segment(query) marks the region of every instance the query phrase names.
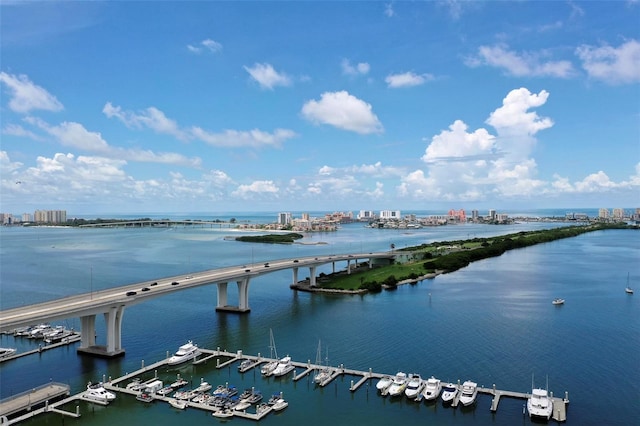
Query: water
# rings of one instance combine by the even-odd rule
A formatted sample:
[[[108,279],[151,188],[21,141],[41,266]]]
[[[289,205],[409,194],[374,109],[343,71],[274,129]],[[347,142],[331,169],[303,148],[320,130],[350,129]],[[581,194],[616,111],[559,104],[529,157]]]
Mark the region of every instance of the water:
[[[290,355],[297,361],[314,361],[319,338],[328,350],[329,364],[393,374],[399,370],[453,381],[471,379],[486,387],[529,392],[533,373],[536,385],[545,387],[548,376],[550,389],[558,397],[569,391],[568,422],[575,425],[630,424],[640,417],[640,301],[623,293],[629,271],[632,284],[640,282],[640,240],[636,231],[602,231],[509,252],[500,257],[477,262],[464,269],[394,291],[362,296],[329,296],[290,291],[291,271],[275,272],[252,281],[249,301],[252,312],[247,315],[216,313],[215,285],[187,290],[125,309],[122,342],[127,354],[121,359],[105,360],[76,355],[75,345],[0,364],[0,394],[2,398],[52,380],[70,384],[74,393],[83,389],[87,382],[122,374],[161,359],[191,338],[202,347],[269,355],[269,328],[273,329],[279,356]],[[344,226],[338,233],[314,234],[304,242],[326,242],[321,245],[265,245],[224,241],[230,230],[192,229],[101,229],[5,228],[0,231],[0,305],[2,309],[112,286],[217,267],[318,254],[385,250],[424,243],[496,235],[559,225],[528,223],[510,226],[464,225],[405,231],[367,229],[358,224]],[[375,392],[375,381],[353,393],[348,391],[352,377],[346,376],[319,390],[307,379],[263,379],[257,371],[238,375],[235,365],[219,371],[211,364],[158,370],[160,378],[169,381],[178,373],[195,383],[202,377],[214,385],[228,382],[242,389],[254,386],[265,394],[282,391],[291,405],[281,413],[265,417],[260,423],[277,425],[356,424],[381,425],[404,423],[495,425],[531,424],[522,413],[524,400],[502,398],[497,414],[489,412],[490,396],[480,394],[475,409],[445,408],[440,403],[430,404],[380,398]],[[222,422],[194,409],[178,411],[162,403],[144,404],[122,394],[108,408],[79,403],[82,416],[78,421],[52,413],[24,423],[28,425],[88,424],[95,425],[184,422]],[[34,342],[2,336],[0,345],[27,349]],[[550,303],[555,296],[568,300],[558,308]],[[103,321],[98,318],[98,341],[104,334]],[[79,327],[77,319],[64,325]],[[233,418],[234,423],[251,422]]]

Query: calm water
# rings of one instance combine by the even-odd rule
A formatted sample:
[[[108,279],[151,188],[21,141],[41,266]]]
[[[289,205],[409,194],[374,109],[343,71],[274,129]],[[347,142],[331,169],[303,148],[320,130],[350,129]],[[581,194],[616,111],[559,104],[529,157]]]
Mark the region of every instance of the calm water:
[[[380,294],[360,296],[324,296],[290,291],[291,272],[277,272],[251,281],[249,315],[217,314],[215,285],[184,291],[128,308],[124,315],[123,340],[126,356],[113,361],[77,356],[74,345],[2,364],[0,368],[0,393],[2,398],[52,380],[68,383],[74,392],[105,375],[114,377],[165,357],[189,338],[204,347],[269,355],[269,328],[273,329],[279,356],[289,354],[298,361],[314,360],[319,338],[328,349],[329,364],[393,374],[399,370],[453,381],[471,379],[485,386],[524,392],[530,391],[533,373],[537,385],[545,387],[547,375],[550,390],[559,396],[569,391],[568,422],[575,425],[632,424],[640,417],[640,301],[624,293],[628,271],[633,285],[640,288],[640,235],[634,231],[599,231],[507,253],[500,257],[477,262],[460,271]],[[305,243],[324,242],[328,244],[279,246],[240,243],[223,240],[230,230],[195,229],[89,230],[48,228],[0,229],[0,305],[2,309],[138,281],[217,267],[306,255],[383,250],[430,242],[489,236],[559,225],[534,223],[509,226],[465,225],[402,231],[366,229],[357,224],[345,226],[338,232],[307,237]],[[172,381],[177,373],[197,383],[202,377],[213,384],[232,383],[240,389],[254,386],[265,394],[282,391],[291,405],[282,413],[268,416],[259,423],[274,425],[366,424],[370,425],[409,424],[502,425],[531,424],[522,413],[524,400],[502,398],[497,414],[489,412],[490,396],[480,394],[475,409],[445,408],[440,403],[428,404],[381,398],[375,394],[374,382],[353,393],[348,391],[351,377],[340,378],[323,389],[317,388],[308,380],[264,379],[252,371],[239,376],[234,365],[220,371],[212,364],[157,371],[161,378]],[[76,420],[51,414],[24,423],[30,425],[86,424],[91,425],[186,422],[193,424],[216,424],[221,421],[194,409],[179,412],[162,403],[144,404],[122,394],[107,408],[81,403],[82,418]],[[33,342],[2,336],[0,346],[33,347]],[[555,296],[568,300],[559,308],[550,303]],[[98,341],[104,334],[103,323],[98,319]],[[232,419],[233,424],[252,424],[248,420]],[[77,319],[62,324],[78,328]]]

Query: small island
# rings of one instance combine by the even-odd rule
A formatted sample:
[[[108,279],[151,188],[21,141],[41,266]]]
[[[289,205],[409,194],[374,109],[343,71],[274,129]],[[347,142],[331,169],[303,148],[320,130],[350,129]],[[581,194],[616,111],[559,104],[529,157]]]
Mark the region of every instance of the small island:
[[[287,233],[285,234],[278,234],[256,235],[251,235],[236,237],[235,241],[248,242],[268,243],[275,244],[292,244],[297,240],[303,238],[303,235],[298,233]]]

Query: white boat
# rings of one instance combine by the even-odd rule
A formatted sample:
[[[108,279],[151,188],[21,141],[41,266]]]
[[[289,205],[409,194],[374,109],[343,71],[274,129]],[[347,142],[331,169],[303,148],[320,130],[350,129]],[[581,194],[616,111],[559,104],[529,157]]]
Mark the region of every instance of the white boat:
[[[625,292],[628,294],[633,294],[634,292],[634,291],[631,286],[630,288],[629,281],[629,272],[628,274],[627,281],[627,285],[625,289]]]
[[[196,388],[193,390],[196,392],[204,392],[209,391],[212,387],[212,385],[205,381],[201,378],[201,380],[200,385]]]
[[[478,390],[477,387],[477,383],[470,381],[465,381],[463,384],[459,401],[465,406],[469,406],[475,402]]]
[[[168,363],[170,365],[174,365],[182,363],[193,359],[202,353],[192,341],[187,341],[189,342],[179,347],[175,354],[169,358]]]
[[[188,381],[179,377],[170,385],[173,389],[178,389],[188,384]]]
[[[285,400],[281,398],[280,398],[272,405],[272,409],[275,411],[280,411],[287,407],[288,406],[288,402]]]
[[[115,400],[116,396],[115,394],[106,390],[103,386],[102,382],[94,384],[88,383],[87,390],[83,393],[83,397],[87,399],[103,402],[109,402]]]
[[[324,365],[322,362],[321,357],[321,343],[319,340],[316,359],[316,365],[320,366],[317,371],[314,377],[314,381],[316,384],[320,384],[326,381],[330,378],[333,371],[328,364],[328,348],[327,350],[327,354]]]
[[[169,400],[169,404],[173,407],[181,410],[186,408],[188,404],[187,401],[183,400],[171,399]]]
[[[527,401],[527,408],[530,418],[536,418],[548,420],[551,418],[553,411],[553,400],[549,396],[547,390],[544,389],[534,388],[530,396]]]
[[[291,356],[286,356],[280,360],[277,366],[271,374],[277,377],[283,376],[294,370],[295,366],[292,363]]]
[[[152,402],[153,400],[154,399],[152,394],[147,392],[141,392],[136,396],[136,400],[143,402],[148,403]]]
[[[170,386],[167,386],[157,391],[158,394],[164,396],[171,394],[174,390],[174,388]]]
[[[14,348],[6,348],[2,347],[1,349],[0,347],[0,359],[3,358],[8,357],[16,353],[16,349]]]
[[[458,387],[453,383],[448,383],[442,387],[442,393],[441,398],[444,403],[450,403],[454,400],[458,393]]]
[[[564,304],[565,300],[566,299],[558,298],[554,298],[552,302],[553,305],[560,305]]]
[[[252,365],[253,363],[254,362],[248,359],[244,359],[238,366],[238,370],[239,372],[243,372],[247,371]]]
[[[390,387],[393,382],[393,377],[389,375],[384,375],[376,384],[376,389],[381,392],[385,391]]]
[[[426,385],[423,391],[423,397],[427,400],[433,400],[437,398],[442,390],[442,386],[441,381],[433,376],[426,380]]]
[[[257,403],[263,399],[263,397],[262,393],[254,388],[248,388],[250,389],[245,389],[245,391],[239,396],[239,400],[243,402],[246,402],[250,404],[254,404]]]
[[[228,409],[223,409],[218,411],[214,411],[212,414],[212,416],[219,418],[228,418],[233,416],[234,414],[232,410]]]
[[[408,377],[406,373],[402,372],[398,372],[394,378],[393,382],[387,391],[387,394],[391,396],[397,396],[402,394],[406,388],[408,383]]]
[[[270,346],[271,358],[276,360],[264,364],[261,368],[261,374],[267,376],[271,375],[271,374],[279,364],[277,353],[274,336],[273,335],[272,329],[270,329]]]
[[[404,392],[408,399],[414,399],[419,396],[421,392],[425,385],[425,383],[419,374],[411,374]]]

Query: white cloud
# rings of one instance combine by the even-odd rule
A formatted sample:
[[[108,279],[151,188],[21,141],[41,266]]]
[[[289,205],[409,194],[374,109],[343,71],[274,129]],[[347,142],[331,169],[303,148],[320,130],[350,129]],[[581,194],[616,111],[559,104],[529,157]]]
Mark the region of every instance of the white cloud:
[[[357,64],[356,66],[351,65],[350,61],[347,59],[342,59],[341,66],[343,74],[355,76],[356,75],[365,75],[369,73],[370,69],[370,64],[362,62]]]
[[[255,181],[248,185],[243,184],[239,186],[231,195],[244,199],[250,199],[256,196],[264,196],[275,197],[277,198],[279,190],[277,186],[273,181],[269,180],[262,180],[258,181]]]
[[[583,45],[576,49],[576,53],[582,61],[582,65],[590,77],[611,84],[631,84],[640,82],[640,43],[636,40],[628,40],[617,48],[606,45],[598,47]]]
[[[411,87],[421,85],[428,81],[435,79],[432,75],[428,74],[423,74],[419,75],[412,72],[405,72],[407,73],[395,74],[390,75],[385,78],[385,82],[387,83],[389,88],[394,88]]]
[[[519,77],[530,76],[537,77],[546,76],[562,78],[566,78],[571,77],[574,73],[572,64],[567,60],[557,61],[545,60],[549,54],[546,51],[518,53],[507,48],[509,47],[501,43],[493,46],[481,46],[478,50],[478,55],[467,59],[465,63],[469,66],[474,67],[485,65],[503,69],[509,75]]]
[[[19,125],[8,123],[2,130],[2,134],[14,136],[25,137],[29,138],[33,140],[39,140],[43,139],[31,131],[26,129]]]
[[[8,74],[4,72],[0,72],[0,82],[4,83],[8,88],[11,95],[9,102],[9,106],[12,111],[20,113],[27,113],[33,110],[43,110],[56,112],[63,110],[63,106],[56,98],[43,88],[31,82],[26,75],[21,75],[17,76]]]
[[[266,132],[258,129],[254,129],[249,131],[227,130],[221,133],[209,132],[198,127],[193,127],[190,131],[193,137],[203,141],[208,144],[213,146],[238,148],[239,147],[253,147],[257,148],[266,146],[281,147],[283,142],[297,136],[295,132],[287,129],[277,129],[272,133]]]
[[[553,121],[548,118],[541,118],[534,112],[528,112],[529,108],[538,107],[544,105],[548,99],[549,93],[544,90],[537,94],[533,94],[526,88],[512,90],[503,100],[503,105],[492,113],[486,122],[496,128],[499,133],[516,134],[524,134],[533,135],[539,131],[553,126]]]
[[[267,63],[261,64],[256,62],[253,67],[244,66],[244,69],[250,74],[251,78],[257,82],[261,87],[272,90],[276,86],[291,86],[291,78],[284,73],[280,73],[275,70],[272,65]]]
[[[209,51],[213,53],[217,53],[221,51],[223,47],[221,43],[218,42],[211,39],[206,39],[201,41],[199,45],[196,46],[192,45],[187,45],[187,49],[193,53],[200,54],[205,50]]]
[[[181,140],[186,140],[189,136],[182,130],[181,130],[175,121],[166,117],[162,111],[154,107],[149,107],[139,113],[127,111],[122,111],[120,106],[115,107],[108,101],[103,108],[103,112],[108,118],[116,117],[128,127],[139,128],[146,127],[153,130],[158,133],[171,135]]]
[[[457,161],[464,161],[466,156],[472,160],[476,160],[480,156],[493,153],[495,145],[495,137],[489,134],[487,130],[482,128],[477,130],[472,133],[467,133],[467,125],[460,120],[456,120],[448,129],[433,137],[422,158],[426,162],[453,159]]]
[[[0,151],[0,165],[4,175],[4,173],[10,173],[21,168],[23,165],[23,163],[17,162],[12,162],[9,157],[6,151]]]
[[[371,105],[359,99],[345,91],[337,92],[326,92],[322,94],[319,101],[313,100],[307,101],[302,108],[302,114],[304,118],[316,124],[328,124],[340,129],[356,132],[361,134],[382,133],[383,129],[382,125],[375,114],[372,111]]]

